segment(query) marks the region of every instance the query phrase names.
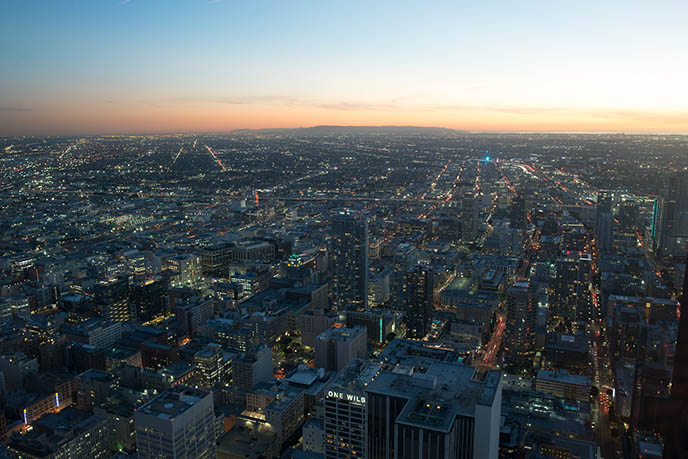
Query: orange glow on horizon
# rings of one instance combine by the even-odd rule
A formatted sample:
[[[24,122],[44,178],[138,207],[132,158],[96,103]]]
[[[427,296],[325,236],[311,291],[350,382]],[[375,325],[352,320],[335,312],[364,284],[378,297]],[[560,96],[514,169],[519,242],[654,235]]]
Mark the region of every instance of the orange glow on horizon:
[[[565,109],[533,108],[404,106],[385,108],[356,107],[352,109],[330,108],[321,106],[199,103],[179,106],[172,105],[161,107],[133,103],[120,105],[52,107],[40,112],[13,113],[11,118],[0,113],[0,121],[10,130],[14,129],[19,134],[35,135],[64,133],[85,134],[170,133],[199,132],[226,132],[237,129],[297,128],[321,125],[382,126],[386,125],[440,127],[471,131],[633,132],[688,133],[688,112],[652,112],[644,110],[616,109]],[[32,125],[31,132],[21,132],[24,125]]]

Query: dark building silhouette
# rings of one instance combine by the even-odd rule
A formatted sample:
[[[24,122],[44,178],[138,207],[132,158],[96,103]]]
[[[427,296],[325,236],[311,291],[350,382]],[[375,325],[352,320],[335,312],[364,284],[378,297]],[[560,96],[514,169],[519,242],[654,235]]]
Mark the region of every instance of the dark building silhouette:
[[[334,214],[331,219],[332,231],[332,247],[333,279],[332,287],[333,303],[336,309],[348,307],[363,308],[367,307],[368,287],[368,225],[366,217],[362,212],[347,211]]]
[[[658,231],[654,232],[659,253],[663,257],[680,257],[688,248],[688,172],[682,171],[670,177],[658,210],[659,214],[656,218]]]
[[[532,364],[536,342],[536,325],[538,306],[536,293],[527,280],[515,282],[507,291],[507,312],[505,336],[505,359],[509,365],[521,368]]]
[[[526,200],[520,196],[515,196],[511,202],[510,215],[511,227],[515,229],[525,229],[527,221],[526,218]]]
[[[644,364],[637,369],[634,385],[634,399],[632,409],[632,421],[635,428],[661,432],[664,438],[664,458],[669,459],[688,457],[688,309],[683,307],[688,304],[688,270],[685,272],[682,293],[679,299],[681,313],[680,316],[673,370],[672,369],[670,390],[667,394],[668,374],[664,374],[653,367]]]
[[[430,267],[417,266],[412,268],[408,271],[406,276],[407,294],[407,336],[414,339],[421,339],[430,331],[432,320],[432,314],[434,306],[433,301],[433,273]]]

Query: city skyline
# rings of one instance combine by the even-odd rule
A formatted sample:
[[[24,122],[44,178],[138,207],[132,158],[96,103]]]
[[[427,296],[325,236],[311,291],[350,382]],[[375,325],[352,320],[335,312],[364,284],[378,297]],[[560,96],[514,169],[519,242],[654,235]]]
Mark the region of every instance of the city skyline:
[[[562,5],[539,2],[527,5],[402,5],[389,2],[324,5],[313,2],[290,4],[269,2],[253,5],[224,1],[187,0],[170,6],[161,1],[117,0],[105,2],[24,2],[4,5],[1,35],[7,45],[0,91],[0,135],[67,135],[230,131],[235,129],[292,128],[319,125],[395,125],[432,126],[471,131],[641,132],[688,133],[688,96],[682,89],[688,66],[680,57],[687,43],[681,32],[688,8],[680,2],[664,2],[660,7],[638,2]]]

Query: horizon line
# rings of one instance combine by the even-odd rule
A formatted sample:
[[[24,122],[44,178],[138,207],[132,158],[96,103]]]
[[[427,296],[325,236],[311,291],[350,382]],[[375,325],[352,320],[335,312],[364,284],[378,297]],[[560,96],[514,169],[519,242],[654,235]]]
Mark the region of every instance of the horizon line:
[[[449,128],[445,126],[399,125],[345,125],[327,124],[322,125],[287,127],[236,128],[224,131],[211,130],[205,131],[162,131],[116,132],[43,134],[0,134],[0,138],[53,137],[111,137],[144,136],[219,135],[228,135],[242,133],[259,133],[263,131],[283,131],[302,130],[318,128],[377,128],[382,129],[386,128],[409,129],[442,129],[459,134],[538,134],[585,135],[609,135],[642,136],[660,135],[671,136],[688,136],[688,131],[683,132],[673,131],[644,131],[638,130],[620,131],[565,130],[501,130],[497,129],[487,130],[471,130],[455,128]]]

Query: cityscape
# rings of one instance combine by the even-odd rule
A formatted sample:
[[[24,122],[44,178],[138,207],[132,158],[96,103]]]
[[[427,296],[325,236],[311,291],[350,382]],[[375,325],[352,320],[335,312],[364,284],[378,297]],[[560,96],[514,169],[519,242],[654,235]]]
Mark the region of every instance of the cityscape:
[[[688,315],[682,306],[688,303],[688,116],[674,80],[657,80],[655,89],[637,87],[637,101],[656,95],[657,106],[597,106],[595,92],[566,79],[571,96],[590,106],[548,107],[547,88],[528,105],[453,102],[453,92],[438,106],[424,91],[451,91],[441,85],[412,86],[412,96],[391,96],[399,78],[358,99],[346,95],[354,86],[328,87],[340,78],[355,80],[358,64],[397,53],[361,49],[349,68],[333,67],[310,80],[297,80],[296,67],[279,67],[295,94],[312,84],[312,96],[259,96],[248,87],[277,88],[268,76],[216,84],[226,64],[205,68],[193,59],[217,52],[243,36],[235,30],[219,32],[225,19],[241,31],[263,21],[287,29],[285,51],[274,37],[242,41],[254,55],[244,57],[243,76],[274,50],[298,54],[320,37],[333,49],[359,46],[336,37],[341,23],[357,24],[362,39],[376,36],[378,23],[351,19],[364,10],[380,21],[386,15],[422,30],[463,14],[486,15],[491,9],[442,5],[426,25],[414,7],[296,5],[293,11],[271,2],[254,7],[227,1],[185,1],[172,13],[156,1],[127,0],[101,4],[41,2],[0,7],[10,19],[1,33],[10,45],[0,95],[0,458],[37,458],[526,459],[688,458]],[[154,84],[146,80],[160,57],[145,53],[167,37],[178,47],[180,71]],[[135,37],[141,47],[127,51],[133,77],[122,82],[96,76],[100,59],[116,60]],[[182,17],[190,21],[189,31],[218,38],[205,49],[188,49],[172,29]],[[235,90],[208,98],[185,88],[203,74],[209,91]],[[47,52],[55,73],[23,75]],[[520,10],[506,7],[493,20],[505,24]],[[427,59],[410,48],[400,61]],[[335,65],[319,50],[311,62]],[[16,38],[29,31],[37,37],[31,44]],[[150,20],[151,37],[135,25]],[[642,7],[628,17],[642,21]],[[315,28],[312,16],[329,19]],[[502,56],[487,43],[479,49]],[[84,29],[67,33],[73,21]],[[133,98],[113,100],[120,92]]]

